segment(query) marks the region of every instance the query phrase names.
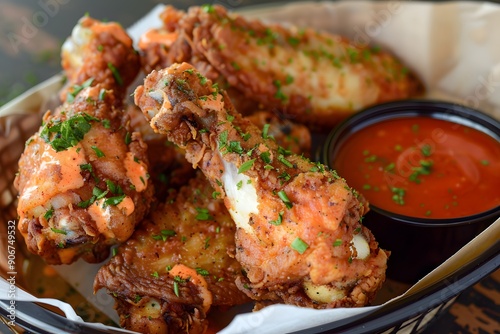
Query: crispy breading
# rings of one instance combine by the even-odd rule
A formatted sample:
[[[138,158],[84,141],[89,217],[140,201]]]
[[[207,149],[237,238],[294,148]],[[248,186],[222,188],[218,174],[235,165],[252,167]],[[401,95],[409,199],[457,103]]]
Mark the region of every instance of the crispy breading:
[[[151,215],[125,244],[118,247],[117,253],[98,273],[95,280],[95,290],[106,288],[115,297],[117,310],[124,328],[147,333],[200,333],[204,332],[208,325],[206,318],[207,312],[214,307],[238,305],[249,301],[248,297],[237,288],[234,280],[241,272],[241,266],[234,258],[234,237],[236,228],[222,201],[202,174],[198,172],[198,176],[176,192],[172,192],[164,203],[152,211]]]
[[[168,6],[162,16],[164,25],[145,34],[140,44],[143,54],[143,63],[147,74],[153,69],[164,68],[174,63],[189,62],[204,75],[226,90],[240,113],[246,114],[260,108],[276,112],[297,122],[323,129],[329,129],[340,120],[370,105],[387,101],[408,98],[422,93],[422,85],[415,75],[396,58],[386,51],[364,45],[358,45],[341,36],[321,32],[308,28],[303,29],[248,20],[242,16],[228,13],[222,6],[191,7],[186,14]]]
[[[296,305],[320,308],[343,306],[362,306],[371,302],[384,281],[388,253],[379,248],[371,232],[361,224],[362,217],[368,210],[367,202],[340,177],[333,171],[283,149],[263,131],[241,116],[233,107],[227,94],[219,89],[187,63],[173,65],[166,69],[152,72],[135,92],[135,102],[149,119],[153,130],[167,135],[170,140],[186,150],[186,159],[201,169],[216,191],[222,195],[226,206],[236,224],[236,257],[247,274],[238,277],[239,288],[255,300],[274,300]]]
[[[115,24],[104,24],[85,16],[79,23],[66,45],[79,45],[70,53],[63,51],[63,65],[68,76],[68,83],[61,96],[65,102],[55,110],[46,112],[40,130],[29,139],[19,162],[19,173],[15,180],[15,186],[19,192],[18,210],[19,218],[18,228],[26,241],[29,250],[45,259],[49,264],[69,264],[81,257],[88,262],[100,262],[108,256],[110,246],[128,239],[149,208],[153,191],[148,177],[148,162],[146,147],[139,134],[131,130],[129,117],[121,110],[123,95],[126,87],[139,71],[139,62],[129,38],[121,27]],[[122,73],[121,84],[116,81],[117,75],[107,67],[106,62],[113,62]],[[124,70],[123,61],[130,61]],[[95,46],[103,44],[102,50]]]

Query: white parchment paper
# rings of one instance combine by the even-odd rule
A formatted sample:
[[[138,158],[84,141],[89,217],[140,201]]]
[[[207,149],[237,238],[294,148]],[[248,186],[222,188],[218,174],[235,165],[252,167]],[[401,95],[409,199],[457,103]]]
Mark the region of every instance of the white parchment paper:
[[[263,7],[241,11],[243,15],[268,21],[287,22],[300,26],[307,26],[347,36],[356,43],[378,45],[389,49],[420,76],[427,89],[427,97],[453,101],[482,110],[500,120],[500,45],[496,36],[500,30],[500,6],[492,3],[470,2],[454,2],[438,3],[399,1],[341,1],[337,2],[309,2]],[[316,310],[283,305],[270,306],[258,312],[238,315],[221,333],[281,333],[308,328],[362,313],[369,313],[394,301],[389,299],[375,306],[350,309]],[[475,258],[500,238],[500,219],[442,265],[397,298],[403,298],[433,284]],[[92,281],[99,267],[79,261],[73,265],[56,267],[59,273],[97,307],[113,319],[118,320],[113,307],[113,300],[102,291],[97,295],[92,295]],[[161,25],[158,16],[163,6],[158,6],[128,31],[135,40],[147,29]],[[0,115],[26,102],[27,95],[0,111]],[[74,315],[66,309],[67,315]],[[44,89],[52,89],[45,84]]]

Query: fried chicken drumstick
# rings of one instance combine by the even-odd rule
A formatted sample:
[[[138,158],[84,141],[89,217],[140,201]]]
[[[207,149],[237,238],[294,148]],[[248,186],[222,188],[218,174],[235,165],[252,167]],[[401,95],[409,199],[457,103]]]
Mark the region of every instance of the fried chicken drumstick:
[[[229,13],[221,6],[190,7],[187,13],[168,6],[161,15],[163,26],[145,33],[139,43],[146,74],[153,69],[160,69],[176,63],[189,62],[209,79],[226,89],[238,111],[243,114],[254,111],[259,106],[266,110],[276,111],[300,123],[328,130],[341,119],[367,106],[387,101],[411,97],[422,93],[422,86],[418,79],[397,59],[386,51],[364,45],[357,45],[346,38],[310,29],[301,29],[247,20],[241,16]]]
[[[131,131],[128,118],[121,108],[123,93],[139,70],[139,60],[130,40],[119,25],[99,22],[86,17],[81,20],[65,45],[80,45],[71,54],[63,51],[63,63],[68,75],[69,82],[61,96],[65,102],[53,112],[49,111],[45,114],[39,131],[30,138],[19,161],[19,173],[16,178],[15,185],[19,192],[18,210],[19,220],[18,227],[25,240],[30,251],[41,256],[50,264],[69,264],[80,257],[89,262],[100,262],[108,256],[110,246],[128,239],[149,208],[152,196],[152,188],[147,176],[148,165],[145,146],[139,134]],[[121,77],[117,71],[124,68],[119,59],[128,59],[128,67]],[[83,63],[73,59],[84,59]],[[101,71],[104,65],[108,70]]]
[[[220,193],[237,227],[236,238],[236,257],[246,273],[236,279],[240,289],[255,300],[269,300],[317,308],[365,305],[371,301],[385,279],[387,253],[379,247],[370,231],[361,224],[361,218],[368,208],[367,203],[334,172],[280,147],[268,135],[266,127],[261,130],[246,120],[234,109],[226,93],[220,90],[190,65],[185,63],[173,65],[166,69],[152,72],[135,92],[135,102],[150,120],[150,124],[155,131],[166,134],[171,141],[185,149],[187,160],[202,170],[216,192]]]

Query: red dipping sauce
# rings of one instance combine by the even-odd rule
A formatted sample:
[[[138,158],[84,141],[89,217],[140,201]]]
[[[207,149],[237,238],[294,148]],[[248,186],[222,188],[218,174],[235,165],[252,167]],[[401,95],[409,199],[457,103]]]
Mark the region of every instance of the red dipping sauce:
[[[385,210],[407,216],[423,218],[455,218],[473,215],[492,209],[500,205],[500,142],[489,135],[467,126],[435,118],[417,116],[413,117],[389,119],[368,126],[352,134],[342,143],[330,165],[334,167],[342,177],[346,179],[349,185],[363,194],[371,204]]]

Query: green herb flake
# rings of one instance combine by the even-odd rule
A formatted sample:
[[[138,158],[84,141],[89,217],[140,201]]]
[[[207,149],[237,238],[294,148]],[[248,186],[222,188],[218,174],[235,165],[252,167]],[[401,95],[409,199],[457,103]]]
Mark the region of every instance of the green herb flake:
[[[432,151],[432,149],[430,145],[423,145],[421,148],[421,152],[425,157],[429,157],[431,155]]]
[[[268,137],[268,135],[270,124],[264,124],[262,132],[262,137],[263,139],[267,139]]]
[[[111,71],[115,80],[118,84],[120,86],[124,85],[123,84],[123,80],[117,68],[110,62],[108,62],[107,66]]]
[[[54,210],[55,209],[51,208],[45,212],[44,217],[47,221],[48,220],[53,217],[54,211]]]
[[[265,151],[267,152],[264,152],[260,154],[260,158],[267,164],[271,163],[271,159],[270,155],[271,156],[269,151]]]
[[[196,270],[196,272],[202,276],[208,276],[209,274],[209,272],[205,269],[203,269],[199,267],[194,269]]]
[[[395,203],[399,205],[405,205],[404,198],[406,192],[405,190],[401,188],[393,187],[391,190],[393,194],[392,199]]]
[[[214,220],[214,219],[210,214],[209,210],[205,208],[196,208],[197,213],[196,218],[198,220],[203,221]]]
[[[282,219],[284,212],[279,212],[278,218],[276,220],[272,220],[268,222],[273,225],[278,226],[282,224]]]
[[[333,242],[333,246],[336,247],[341,246],[343,242],[342,239],[337,239]]]
[[[384,170],[390,172],[388,171],[393,171],[395,168],[395,163],[389,163],[385,168],[384,166]]]
[[[111,206],[115,206],[121,203],[126,196],[124,193],[123,195],[107,198],[104,202],[104,206],[111,205]]]
[[[92,149],[95,153],[98,158],[105,157],[105,154],[96,146],[95,145],[91,146]]]
[[[51,228],[52,232],[60,234],[67,235],[67,232],[64,230],[55,228]]]
[[[363,160],[366,162],[375,162],[377,160],[377,156],[375,155],[371,155],[367,157]]]
[[[165,241],[170,237],[172,237],[176,235],[176,232],[173,230],[162,229],[158,235],[153,235],[152,238],[159,241],[160,240]]]
[[[173,285],[173,289],[176,296],[179,297],[179,287],[178,282],[174,280]]]
[[[103,88],[102,87],[99,93],[98,99],[101,101],[104,101],[106,94],[106,90]],[[108,122],[110,121],[108,120],[107,120]]]
[[[238,170],[238,174],[240,174],[246,172],[251,169],[256,159],[252,159],[245,162],[240,166]]]
[[[150,275],[155,278],[159,278],[159,275],[157,271],[154,272]]]
[[[130,144],[132,140],[131,137],[131,133],[127,131],[124,139],[126,145],[129,145]]]
[[[236,185],[238,190],[240,190],[242,188],[243,182],[241,179]]]
[[[309,246],[308,244],[299,237],[298,237],[291,243],[290,247],[299,253],[299,254],[303,254],[307,249]]]
[[[46,143],[50,143],[51,147],[57,152],[63,151],[75,146],[82,140],[84,136],[91,128],[90,121],[98,120],[97,119],[86,114],[78,114],[62,122],[56,121],[45,124],[41,131],[40,136]]]
[[[279,161],[285,165],[286,166],[290,168],[293,168],[293,164],[289,161],[282,155],[279,155],[278,157],[278,161]]]
[[[293,203],[291,203],[291,202],[286,194],[284,190],[282,190],[278,192],[278,196],[284,203],[287,208],[290,209],[293,207]]]
[[[488,166],[490,164],[489,160],[481,160],[480,163],[484,166]]]

